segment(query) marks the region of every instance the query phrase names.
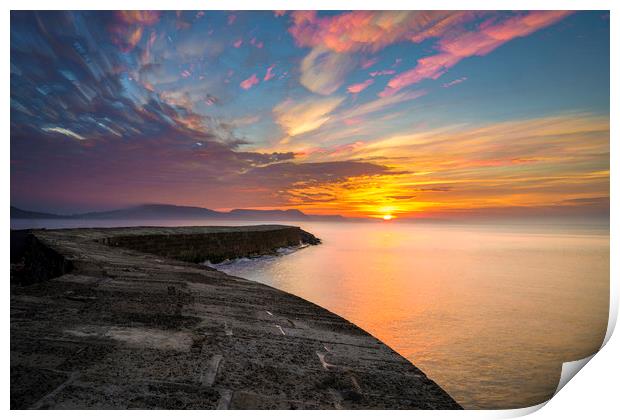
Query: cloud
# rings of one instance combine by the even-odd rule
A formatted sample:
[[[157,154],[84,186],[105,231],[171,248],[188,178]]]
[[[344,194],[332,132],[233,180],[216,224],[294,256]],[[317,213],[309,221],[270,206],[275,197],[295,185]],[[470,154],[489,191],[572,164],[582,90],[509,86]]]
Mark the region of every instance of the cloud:
[[[568,11],[535,11],[503,16],[493,15],[472,29],[470,23],[475,19],[488,16],[490,12],[410,11],[357,11],[330,16],[319,16],[316,12],[298,11],[292,13],[292,24],[288,29],[298,46],[320,48],[323,53],[327,50],[335,54],[342,54],[362,51],[375,52],[388,46],[400,42],[410,42],[419,43],[428,39],[438,39],[436,47],[438,53],[418,59],[417,66],[392,78],[380,95],[387,96],[395,93],[405,87],[427,79],[437,79],[449,69],[466,57],[485,55],[514,38],[526,36],[540,29],[553,24],[572,13]],[[313,74],[312,79],[327,78],[318,71]],[[339,86],[338,82],[328,85],[332,93]]]
[[[395,200],[411,200],[417,196],[413,195],[391,195],[393,196],[388,196],[388,198]]]
[[[126,53],[134,49],[141,40],[146,26],[151,26],[157,23],[160,17],[160,12],[154,11],[118,11],[114,13],[114,20],[108,24],[108,31],[112,42],[119,47],[120,50]]]
[[[157,11],[146,11],[131,10],[127,11],[119,11],[115,12],[116,15],[119,21],[128,24],[138,24],[148,26],[154,25],[158,22],[160,18],[161,12]]]
[[[439,33],[441,37],[437,44],[438,53],[418,60],[415,67],[392,78],[385,89],[379,95],[386,96],[394,94],[403,88],[420,82],[426,79],[437,79],[449,69],[467,57],[485,55],[507,42],[515,38],[526,36],[538,30],[551,25],[559,21],[573,12],[567,11],[531,11],[499,21],[494,17],[488,19],[480,24],[476,30],[464,30]]]
[[[234,118],[229,121],[229,124],[235,126],[242,126],[254,124],[260,120],[260,116],[256,115],[250,115],[242,117]]]
[[[378,174],[372,179],[360,177],[317,187],[310,185],[297,185],[291,192],[301,207],[315,211],[327,211],[330,209],[303,198],[313,194],[329,194],[338,197],[337,208],[342,212],[356,214],[376,214],[378,208],[391,206],[397,214],[447,215],[452,214],[524,214],[525,209],[531,215],[560,215],[570,210],[575,215],[589,212],[588,208],[609,209],[605,199],[609,193],[609,117],[585,114],[562,114],[540,118],[475,125],[458,125],[433,130],[406,132],[395,136],[351,144],[326,146],[307,151],[300,159],[323,159],[335,152],[338,159],[345,161],[363,161],[389,166],[390,173]],[[396,197],[415,195],[415,200],[392,200]]]
[[[460,78],[459,78],[443,84],[442,85],[443,88],[448,88],[461,83],[467,80],[467,77],[462,77]]]
[[[275,75],[273,72],[273,70],[275,66],[275,64],[268,67],[265,75],[263,79],[265,81],[267,81],[273,78]]]
[[[11,15],[12,40],[11,45],[11,116],[12,198],[25,202],[36,200],[65,205],[87,204],[107,207],[125,202],[178,200],[181,204],[194,194],[199,198],[222,178],[238,176],[255,166],[280,162],[295,157],[289,152],[267,154],[238,151],[243,141],[235,136],[232,127],[208,116],[195,113],[191,108],[192,101],[213,101],[214,97],[193,89],[177,90],[159,94],[143,87],[133,75],[125,70],[126,57],[111,43],[106,29],[99,30],[90,13],[46,13],[18,12]]]
[[[78,140],[84,140],[86,139],[82,136],[70,130],[60,127],[49,127],[47,128],[43,128],[43,131],[48,132],[53,132],[58,133],[74,138]]]
[[[257,48],[262,49],[264,45],[265,44],[261,41],[258,41],[254,36],[249,43]]]
[[[452,67],[460,61],[459,57],[443,53],[419,59],[416,67],[408,71],[401,73],[390,80],[384,90],[379,93],[381,97],[393,95],[405,87],[418,83],[425,79],[436,79],[443,75],[447,69]]]
[[[240,87],[244,89],[245,90],[249,90],[252,86],[256,85],[261,81],[257,78],[257,74],[252,74],[249,78],[244,80],[240,83]]]
[[[346,90],[350,93],[356,94],[361,92],[371,85],[375,81],[372,79],[367,79],[366,81],[356,84],[350,85]]]
[[[294,153],[290,152],[279,152],[267,153],[245,152],[237,152],[237,156],[254,164],[265,165],[278,162],[295,159]]]
[[[296,102],[289,99],[277,105],[273,110],[274,116],[276,121],[288,136],[295,136],[315,130],[330,120],[332,111],[336,109],[341,103],[345,99],[341,97],[319,98],[311,98]]]
[[[268,106],[269,102],[244,103],[237,118],[228,112],[235,85],[223,86],[239,68],[228,62],[216,72],[209,72],[220,55],[240,34],[217,40],[217,32],[204,43],[204,33],[177,27],[174,14],[162,12],[157,25],[150,25],[151,16],[129,13],[125,18],[108,12],[12,12],[11,17],[11,199],[15,204],[28,203],[77,209],[83,206],[102,208],[153,201],[206,206],[295,206],[305,210],[371,214],[383,206],[392,206],[397,214],[421,212],[468,213],[512,207],[578,212],[585,208],[608,209],[609,169],[609,117],[575,114],[490,124],[450,126],[422,132],[420,126],[387,138],[381,134],[394,114],[412,111],[398,105],[427,94],[410,86],[360,105],[344,95],[316,96],[284,101],[273,96],[273,118],[291,140],[291,146],[261,154],[235,131],[252,132],[269,123],[262,113],[252,113],[246,106]],[[308,32],[299,33],[309,56],[314,52],[305,80],[318,94],[344,89],[342,74],[320,74],[320,70],[356,65],[353,52],[365,57],[390,42],[418,42],[428,38],[430,53],[420,61],[430,79],[465,57],[487,53],[498,45],[549,23],[553,12],[505,13],[466,28],[452,13],[430,14],[425,25],[419,15],[408,12],[365,12],[351,20],[353,39],[347,39],[336,25],[326,34],[323,19],[332,26],[332,15],[323,18],[311,13],[294,13],[293,25],[307,26]],[[284,57],[265,57],[266,51],[252,48],[251,68],[258,69],[250,88],[273,73],[273,64]],[[237,57],[249,52],[245,49],[231,51]],[[393,32],[382,30],[382,18]],[[418,21],[419,30],[414,28],[408,18]],[[320,44],[323,37],[335,46]],[[219,115],[232,115],[225,121]]]
[[[370,76],[375,77],[385,75],[392,75],[396,73],[396,71],[392,69],[387,69],[389,70],[374,71],[369,73]]]
[[[301,68],[300,83],[309,90],[314,93],[325,95],[329,95],[335,92],[344,82],[345,78],[351,70],[355,68],[356,61],[354,57],[348,54],[335,53],[322,47],[316,47],[301,61]]]
[[[371,67],[378,62],[378,58],[374,57],[376,58],[365,59],[361,61],[360,66],[363,69],[367,69]]]
[[[394,43],[407,40],[418,42],[427,37],[444,33],[451,27],[457,23],[464,23],[474,18],[475,14],[471,12],[429,11],[357,11],[330,16],[320,17],[313,11],[298,11],[292,12],[293,24],[288,30],[299,46],[315,48],[321,46],[338,53],[343,53],[359,51],[367,51],[374,52]]]
[[[338,120],[358,119],[366,117],[371,114],[378,112],[384,111],[390,107],[398,104],[416,99],[427,94],[427,91],[423,90],[418,90],[414,91],[403,92],[387,97],[379,98],[345,110],[334,117]]]

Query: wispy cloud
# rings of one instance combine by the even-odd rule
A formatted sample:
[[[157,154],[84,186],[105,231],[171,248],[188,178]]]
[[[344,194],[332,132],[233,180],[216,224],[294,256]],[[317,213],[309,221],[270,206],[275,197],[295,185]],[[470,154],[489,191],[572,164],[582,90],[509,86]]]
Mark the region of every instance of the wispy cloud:
[[[335,52],[342,53],[358,51],[369,51],[374,52],[394,43],[407,40],[418,42],[428,37],[443,33],[455,23],[471,20],[475,15],[470,12],[424,11],[357,11],[330,16],[320,17],[313,11],[292,11],[293,23],[289,30],[299,46],[312,47],[322,46]]]
[[[340,159],[369,161],[389,166],[392,173],[381,174],[375,181],[362,176],[318,186],[298,187],[294,189],[297,203],[315,211],[327,211],[332,204],[306,201],[302,198],[320,193],[338,196],[338,205],[351,213],[373,215],[382,207],[390,208],[392,213],[401,214],[492,214],[510,213],[510,209],[525,209],[534,215],[544,211],[559,214],[565,210],[576,214],[594,209],[604,210],[605,201],[599,197],[606,197],[609,186],[609,122],[608,118],[582,114],[564,114],[536,119],[519,120],[476,126],[464,125],[398,135],[383,139],[308,150],[304,159],[323,158],[333,154]]]
[[[363,69],[367,69],[371,67],[378,62],[378,58],[374,57],[374,58],[365,59],[361,60],[360,65],[361,68]]]
[[[300,83],[309,90],[314,93],[325,95],[329,95],[335,92],[344,82],[346,77],[355,66],[356,60],[351,56],[347,54],[335,53],[322,47],[316,47],[301,61],[301,68]]]
[[[43,128],[43,131],[50,133],[59,133],[73,138],[79,140],[85,140],[85,137],[82,136],[68,129],[67,129],[60,127],[46,127],[48,128]]]
[[[315,130],[330,120],[332,111],[338,107],[345,98],[334,97],[336,98],[311,98],[300,101],[287,100],[277,105],[273,110],[274,116],[276,121],[282,128],[288,136],[294,136]]]
[[[486,55],[505,43],[515,38],[522,37],[555,23],[572,13],[568,11],[535,11],[524,13],[498,22],[494,16],[481,23],[476,30],[464,30],[442,33],[437,45],[438,53],[419,59],[415,67],[392,78],[385,89],[379,94],[382,96],[391,95],[406,87],[427,79],[437,79],[449,69],[466,57]]]
[[[366,117],[369,115],[379,112],[384,111],[393,106],[405,102],[410,101],[423,96],[429,93],[425,90],[417,90],[415,91],[401,92],[395,95],[389,97],[379,98],[350,108],[339,113],[337,117],[339,120],[361,118]]]
[[[388,70],[374,71],[369,73],[370,76],[374,77],[386,75],[392,75],[396,73],[396,70],[390,69],[386,69]]]
[[[467,77],[460,77],[462,78],[455,79],[449,82],[441,84],[443,88],[448,88],[459,84],[462,83],[467,80]]]

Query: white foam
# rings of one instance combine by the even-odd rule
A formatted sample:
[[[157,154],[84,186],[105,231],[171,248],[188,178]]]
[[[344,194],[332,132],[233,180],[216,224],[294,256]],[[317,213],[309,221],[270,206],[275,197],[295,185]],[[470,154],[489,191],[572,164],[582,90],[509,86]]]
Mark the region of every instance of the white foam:
[[[238,267],[265,261],[269,261],[279,257],[291,254],[309,246],[308,244],[301,244],[296,246],[284,247],[277,248],[273,254],[264,255],[253,257],[244,257],[233,259],[228,259],[218,263],[212,263],[207,260],[203,264],[210,267],[223,270],[224,271],[234,265],[234,266]]]

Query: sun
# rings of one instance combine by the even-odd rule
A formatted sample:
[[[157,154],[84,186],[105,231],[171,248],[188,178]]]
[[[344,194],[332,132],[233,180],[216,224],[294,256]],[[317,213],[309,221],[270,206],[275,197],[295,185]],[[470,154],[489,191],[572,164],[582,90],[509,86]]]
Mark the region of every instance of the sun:
[[[393,219],[393,216],[391,214],[387,214],[382,217],[384,219],[382,220],[388,221]]]

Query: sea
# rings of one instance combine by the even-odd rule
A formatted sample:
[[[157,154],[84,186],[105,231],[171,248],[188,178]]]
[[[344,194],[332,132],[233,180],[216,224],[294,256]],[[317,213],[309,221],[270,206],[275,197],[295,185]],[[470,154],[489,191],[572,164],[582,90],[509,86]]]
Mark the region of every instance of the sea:
[[[562,225],[417,223],[391,222],[280,222],[299,226],[320,238],[322,245],[278,250],[277,255],[226,261],[215,266],[229,274],[263,283],[305,298],[351,321],[381,340],[421,369],[466,409],[523,408],[546,401],[555,393],[563,363],[590,356],[600,348],[607,330],[610,286],[610,243],[608,226]],[[114,226],[172,226],[205,225],[204,221],[180,220],[153,221],[89,220],[11,220],[11,228],[109,227]],[[256,222],[209,221],[209,225],[244,225]]]

